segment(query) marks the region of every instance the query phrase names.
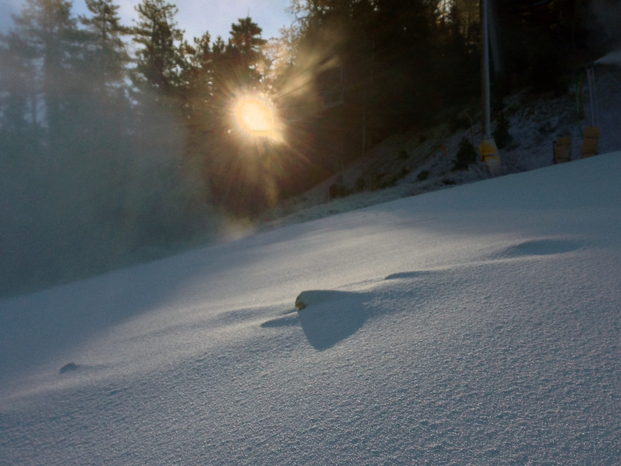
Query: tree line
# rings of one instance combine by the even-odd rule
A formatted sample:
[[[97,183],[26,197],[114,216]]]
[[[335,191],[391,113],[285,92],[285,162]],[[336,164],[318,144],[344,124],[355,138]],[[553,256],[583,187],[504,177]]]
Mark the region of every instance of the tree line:
[[[132,27],[122,25],[114,0],[86,0],[89,15],[74,17],[69,0],[26,0],[10,32],[0,37],[0,191],[2,214],[0,218],[0,294],[8,294],[73,279],[172,252],[175,245],[199,235],[216,235],[221,219],[226,213],[247,214],[250,209],[236,207],[232,189],[247,189],[220,181],[225,170],[234,170],[236,166],[222,166],[226,159],[212,160],[205,154],[226,147],[228,117],[224,103],[242,88],[253,89],[260,79],[257,64],[264,41],[260,38],[261,30],[249,17],[233,24],[228,42],[219,37],[212,43],[208,33],[188,44],[175,22],[176,7],[162,0],[145,0],[136,7],[138,19]]]
[[[291,0],[292,23],[269,41],[262,37],[262,29],[249,16],[232,24],[229,38],[212,38],[208,32],[189,42],[176,23],[177,8],[164,0],[143,0],[136,8],[138,18],[133,26],[122,25],[115,0],[85,0],[90,14],[75,17],[69,0],[26,0],[9,33],[0,37],[0,195],[2,199],[0,293],[99,272],[156,255],[201,232],[216,231],[222,216],[255,217],[278,200],[295,195],[333,174],[384,137],[410,127],[428,125],[446,116],[447,109],[460,105],[475,106],[480,92],[480,29],[478,0]],[[500,47],[493,92],[499,97],[513,88],[531,86],[537,91],[560,91],[577,64],[610,48],[616,39],[595,14],[613,0],[495,0]],[[230,112],[236,97],[260,92],[272,101],[283,124],[281,144],[242,138]]]
[[[324,104],[307,139],[316,141],[314,161],[326,154],[337,167],[354,159],[375,143],[400,130],[414,126],[424,127],[440,119],[457,119],[460,106],[468,108],[475,118],[480,107],[481,83],[481,33],[479,0],[293,0],[290,9],[297,19],[279,40],[286,46],[293,43],[301,59],[320,44],[323,50],[331,50],[331,56],[324,57],[324,66],[331,62],[332,69],[318,73],[314,85],[318,87]],[[534,92],[567,92],[581,66],[597,58],[621,43],[621,35],[615,26],[621,18],[613,0],[489,0],[495,27],[492,35],[494,42],[492,89],[496,112],[501,108],[502,98],[513,90],[529,88]]]

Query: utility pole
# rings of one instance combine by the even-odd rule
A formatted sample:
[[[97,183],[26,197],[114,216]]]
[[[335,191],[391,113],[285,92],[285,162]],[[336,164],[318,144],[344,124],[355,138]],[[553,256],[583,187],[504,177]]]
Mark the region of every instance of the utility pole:
[[[482,122],[482,142],[479,148],[482,160],[487,164],[492,175],[496,175],[500,173],[501,163],[496,144],[491,134],[491,102],[490,79],[489,46],[489,0],[481,0],[482,45],[482,111],[483,115]]]
[[[482,132],[483,140],[487,140],[491,138],[491,102],[490,79],[489,46],[489,17],[488,0],[481,0],[482,30],[483,51],[482,70],[482,90],[483,112]]]

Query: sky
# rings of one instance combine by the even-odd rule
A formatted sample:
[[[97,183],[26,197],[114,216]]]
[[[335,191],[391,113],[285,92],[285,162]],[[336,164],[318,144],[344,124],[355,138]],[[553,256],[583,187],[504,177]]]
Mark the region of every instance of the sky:
[[[621,274],[621,152],[617,152],[424,194],[274,230],[0,302],[0,448],[3,464],[36,465],[98,464],[149,465],[187,464],[432,465],[618,464],[621,453],[621,344],[621,292],[618,285]],[[306,306],[298,312],[294,306],[298,298]]]
[[[290,25],[294,18],[285,11],[290,2],[286,0],[180,0],[175,2],[179,11],[177,17],[178,27],[185,29],[185,37],[191,42],[193,37],[200,37],[208,30],[213,38],[220,34],[226,41],[233,22],[249,15],[263,30],[263,38],[277,37],[279,28]],[[21,0],[0,0],[0,31],[6,32],[11,26],[10,16],[20,11]],[[137,18],[134,7],[141,2],[137,0],[119,0],[120,13],[125,25],[132,26],[132,20]],[[81,14],[86,14],[87,10],[83,0],[74,0],[74,13]]]

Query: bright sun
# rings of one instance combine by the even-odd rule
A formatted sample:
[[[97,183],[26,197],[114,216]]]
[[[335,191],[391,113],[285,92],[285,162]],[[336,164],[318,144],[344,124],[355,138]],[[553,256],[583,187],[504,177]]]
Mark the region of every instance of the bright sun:
[[[275,129],[275,124],[274,111],[271,105],[263,99],[256,97],[246,97],[240,99],[235,106],[234,112],[238,123],[245,131],[253,135],[271,136]]]

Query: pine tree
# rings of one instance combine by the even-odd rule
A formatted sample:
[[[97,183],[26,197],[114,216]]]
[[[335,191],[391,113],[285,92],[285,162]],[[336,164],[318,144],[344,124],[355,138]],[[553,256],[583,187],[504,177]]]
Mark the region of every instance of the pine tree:
[[[137,50],[136,69],[134,76],[134,82],[142,88],[156,91],[163,95],[172,96],[181,85],[181,71],[186,65],[182,52],[177,44],[183,42],[183,30],[177,28],[174,18],[178,11],[174,5],[167,3],[162,0],[144,0],[135,8],[139,15],[139,22],[133,29],[133,41],[143,47]]]
[[[237,23],[232,24],[230,33],[231,37],[230,42],[233,47],[233,50],[237,53],[244,71],[248,74],[248,79],[257,82],[260,78],[260,74],[257,68],[263,57],[261,48],[267,41],[261,38],[262,29],[248,17],[244,18],[240,18]]]
[[[66,119],[71,109],[71,103],[76,97],[73,87],[76,83],[75,69],[76,61],[81,59],[81,48],[84,38],[77,28],[77,20],[71,16],[71,2],[64,0],[27,0],[20,14],[14,17],[15,28],[11,31],[10,35],[16,43],[20,43],[23,56],[35,61],[39,59],[42,63],[39,87],[44,100],[49,142],[53,146],[61,144],[64,133]]]
[[[123,82],[126,73],[125,66],[130,60],[121,36],[129,33],[129,29],[121,25],[118,13],[119,6],[114,4],[112,0],[85,0],[87,6],[93,17],[80,16],[80,22],[88,28],[90,43],[88,60],[94,76],[102,87],[111,84],[119,84]]]

